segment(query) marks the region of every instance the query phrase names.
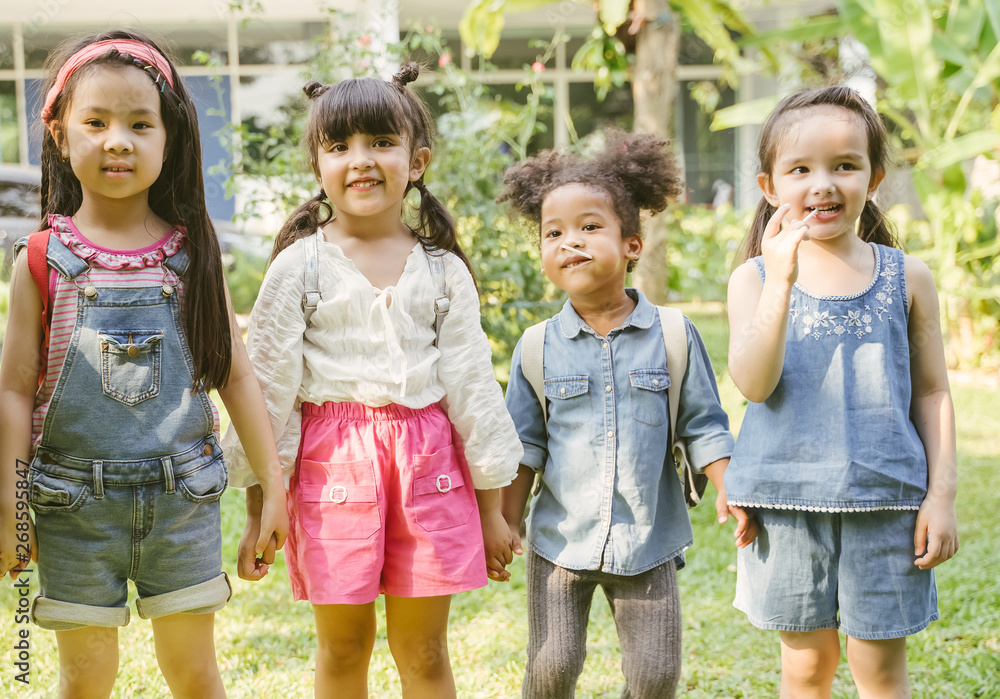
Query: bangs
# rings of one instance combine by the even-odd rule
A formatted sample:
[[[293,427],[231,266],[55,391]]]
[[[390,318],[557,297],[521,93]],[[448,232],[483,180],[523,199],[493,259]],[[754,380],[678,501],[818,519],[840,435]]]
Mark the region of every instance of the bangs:
[[[314,122],[310,129],[318,142],[324,144],[345,140],[354,134],[383,135],[395,134],[410,137],[416,115],[411,115],[412,110],[398,89],[383,81],[366,78],[346,80],[333,86],[321,99],[314,112]]]

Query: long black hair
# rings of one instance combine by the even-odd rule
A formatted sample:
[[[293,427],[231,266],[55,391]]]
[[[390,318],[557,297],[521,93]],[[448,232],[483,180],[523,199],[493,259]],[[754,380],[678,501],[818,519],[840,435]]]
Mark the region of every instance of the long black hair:
[[[415,63],[408,63],[399,70],[390,82],[372,78],[349,79],[330,86],[311,81],[302,88],[312,103],[303,141],[312,168],[319,177],[317,155],[325,144],[346,139],[354,134],[398,134],[406,137],[411,154],[422,148],[431,149],[433,144],[433,124],[428,110],[423,101],[406,86],[417,78],[420,67]],[[406,194],[414,187],[420,192],[420,200],[416,224],[411,229],[425,249],[450,251],[458,256],[472,272],[471,264],[459,245],[454,221],[442,203],[429,192],[422,178],[407,184]],[[296,209],[275,238],[271,259],[297,240],[310,235],[333,218],[334,213],[322,190]]]
[[[758,152],[760,173],[771,179],[779,144],[791,118],[805,110],[817,107],[837,107],[849,113],[866,132],[869,158],[874,176],[877,171],[885,171],[889,164],[888,134],[883,122],[875,110],[853,88],[836,86],[805,90],[792,94],[781,101],[768,117],[761,130]],[[858,234],[862,240],[899,248],[897,236],[893,225],[873,201],[867,200],[859,219]],[[743,244],[743,261],[760,255],[764,228],[777,209],[762,196]]]
[[[64,43],[45,61],[49,76],[42,93],[46,94],[53,84],[59,69],[70,57],[90,44],[107,40],[132,40],[145,43],[164,56],[171,69],[170,82],[153,66],[140,59],[113,49],[89,62],[74,73],[53,104],[53,121],[62,121],[80,79],[100,66],[137,67],[151,78],[159,92],[161,112],[167,135],[165,159],[160,175],[148,191],[148,203],[153,212],[169,225],[186,227],[185,246],[191,259],[186,273],[183,306],[183,326],[194,364],[194,378],[207,388],[224,386],[228,380],[232,357],[231,335],[220,248],[206,205],[201,160],[201,149],[196,110],[169,56],[148,37],[137,31],[124,29],[108,31]],[[41,171],[41,227],[46,228],[49,214],[73,215],[80,208],[83,198],[81,186],[51,133],[46,129],[42,135]]]

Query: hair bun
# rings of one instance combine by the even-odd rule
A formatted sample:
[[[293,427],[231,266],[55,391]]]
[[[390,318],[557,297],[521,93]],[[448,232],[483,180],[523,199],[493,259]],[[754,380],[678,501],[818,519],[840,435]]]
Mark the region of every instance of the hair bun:
[[[392,77],[392,82],[398,86],[403,87],[416,80],[420,71],[419,63],[411,62],[401,66],[398,72]]]
[[[331,88],[328,86],[316,81],[311,81],[303,86],[303,91],[310,100],[313,100],[319,97]]]

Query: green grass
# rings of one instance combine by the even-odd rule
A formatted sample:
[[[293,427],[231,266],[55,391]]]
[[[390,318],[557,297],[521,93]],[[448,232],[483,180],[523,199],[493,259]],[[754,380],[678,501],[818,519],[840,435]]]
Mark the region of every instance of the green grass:
[[[1000,588],[995,579],[1000,566],[1000,517],[997,440],[1000,435],[1000,392],[968,387],[953,388],[958,415],[960,488],[959,517],[962,547],[957,557],[936,570],[942,619],[909,640],[909,664],[914,697],[940,699],[1000,698]],[[680,575],[684,628],[684,669],[680,696],[696,698],[763,698],[777,696],[779,669],[777,634],[755,630],[731,605],[735,579],[735,557],[730,528],[716,526],[710,506],[703,505],[692,512],[696,542]],[[227,568],[234,585],[234,599],[217,617],[217,652],[230,697],[311,697],[315,639],[310,605],[291,601],[286,572],[280,559],[266,580],[253,585],[236,579],[234,558],[242,519],[241,493],[230,491],[223,497]],[[519,697],[527,636],[523,560],[516,560],[511,584],[498,584],[454,598],[450,634],[451,656],[461,697]],[[14,624],[15,592],[9,580],[0,586],[0,697],[53,697],[58,680],[54,633]],[[620,654],[608,604],[598,592],[592,609],[587,661],[579,685],[579,697],[619,697],[621,691]],[[153,698],[170,696],[153,659],[150,624],[135,617],[120,633],[121,668],[114,696]],[[725,372],[726,326],[719,314],[687,309],[703,334],[719,376],[724,405],[737,425],[745,406]],[[400,696],[400,685],[385,642],[384,616],[380,613],[378,639],[371,665],[370,682],[372,697]],[[31,628],[31,686],[14,681],[13,650],[17,628]],[[857,696],[844,662],[834,684],[834,698]]]

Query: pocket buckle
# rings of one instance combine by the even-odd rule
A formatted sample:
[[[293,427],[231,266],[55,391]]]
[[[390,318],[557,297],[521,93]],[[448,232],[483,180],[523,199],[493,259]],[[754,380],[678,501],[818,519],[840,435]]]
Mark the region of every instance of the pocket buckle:
[[[334,485],[329,492],[329,497],[332,502],[338,504],[346,502],[348,495],[346,487],[341,485]]]
[[[436,487],[439,493],[448,493],[452,488],[452,480],[448,474],[439,474],[436,479]]]

